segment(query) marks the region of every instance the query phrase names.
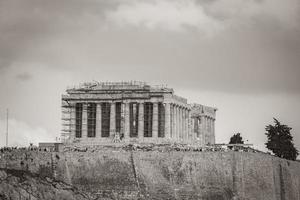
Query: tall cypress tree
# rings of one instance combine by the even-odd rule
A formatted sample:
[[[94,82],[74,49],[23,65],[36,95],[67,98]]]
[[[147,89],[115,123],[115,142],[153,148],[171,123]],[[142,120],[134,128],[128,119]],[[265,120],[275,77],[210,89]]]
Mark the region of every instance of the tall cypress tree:
[[[296,160],[296,159],[298,155],[298,151],[294,146],[293,141],[293,137],[290,132],[292,128],[280,123],[277,119],[274,118],[274,121],[275,125],[267,125],[265,129],[268,140],[265,144],[267,148],[273,152],[276,156],[287,159],[292,160]]]

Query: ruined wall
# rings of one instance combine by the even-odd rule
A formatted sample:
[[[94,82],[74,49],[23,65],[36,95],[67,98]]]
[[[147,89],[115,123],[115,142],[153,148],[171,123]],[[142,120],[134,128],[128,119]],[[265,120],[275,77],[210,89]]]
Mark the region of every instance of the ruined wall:
[[[45,152],[31,152],[14,154],[6,164],[3,153],[0,160],[0,167],[6,167],[17,169],[27,169],[34,173],[41,173],[45,175],[49,174],[58,180],[71,184],[88,193],[94,198],[101,197],[105,197],[109,199],[137,199],[138,197],[150,199],[210,199],[214,200],[223,199],[251,199],[274,200],[300,200],[300,163],[281,159],[261,153],[233,152],[191,152],[169,151],[164,152],[152,151],[127,151],[120,149],[105,148],[97,151],[79,152],[49,153]]]

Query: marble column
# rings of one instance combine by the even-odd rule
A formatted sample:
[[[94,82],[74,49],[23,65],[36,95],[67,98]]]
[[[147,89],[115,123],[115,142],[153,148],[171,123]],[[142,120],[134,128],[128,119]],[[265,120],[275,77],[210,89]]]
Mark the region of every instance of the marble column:
[[[129,103],[127,102],[125,103],[124,118],[125,116],[124,123],[124,139],[127,140],[129,139],[130,135],[130,120],[129,113],[130,115],[129,110]]]
[[[211,143],[210,142],[208,136],[208,119],[206,115],[204,118],[204,135],[203,133],[205,140],[205,144]]]
[[[200,119],[200,133],[201,145],[202,145],[206,144],[205,137],[205,116],[201,116]]]
[[[179,134],[181,143],[183,139],[183,109],[181,106],[179,109],[179,127],[180,133]]]
[[[153,104],[153,116],[152,120],[153,118],[152,131],[152,136],[154,139],[158,138],[158,104],[159,103],[155,102]]]
[[[208,117],[206,117],[206,135],[208,143],[211,143],[211,139],[210,141],[211,138],[210,137],[210,118]]]
[[[170,139],[174,138],[173,137],[173,106],[170,102]]]
[[[188,119],[188,125],[187,123],[188,127],[188,135],[189,141],[194,142],[192,136],[192,132],[191,117],[191,113],[189,109],[188,110],[188,117],[187,115]]]
[[[183,130],[183,109],[184,108],[180,107],[180,139],[182,143],[183,139],[183,133],[184,135]]]
[[[182,121],[182,118],[181,120],[182,115],[182,111],[181,107],[178,107],[178,131],[179,129],[178,133],[178,137],[179,141],[182,141],[182,123],[181,125]]]
[[[183,137],[185,142],[187,142],[187,137],[188,139],[187,134],[187,115],[186,108],[184,108],[183,113],[183,124],[184,130]]]
[[[177,106],[175,103],[173,106],[173,112],[174,110],[173,115],[173,129],[174,127],[173,135],[173,139],[176,140],[177,138]]]
[[[176,141],[178,142],[180,137],[179,136],[180,131],[179,120],[179,107],[177,104],[176,109]]]
[[[187,136],[189,136],[188,131],[188,111],[186,107],[184,110],[184,138],[187,143],[189,141],[189,137]]]
[[[76,139],[76,107],[75,109],[76,104],[70,104],[68,110],[70,119],[69,130],[70,131],[69,134],[69,139],[67,139],[71,141],[74,140],[75,137]],[[64,113],[63,114],[64,116]]]
[[[114,137],[115,133],[116,123],[116,115],[115,102],[113,102],[109,105],[111,106],[110,113],[110,136]]]
[[[213,138],[212,141],[214,145],[215,143],[215,119],[213,119],[212,122],[212,134]]]
[[[174,141],[176,134],[176,118],[175,117],[176,113],[175,106],[173,103],[171,108],[172,110],[172,117],[171,115],[172,119],[172,138]]]
[[[191,141],[191,139],[190,135],[191,137],[190,132],[190,113],[189,109],[187,109],[186,114],[187,120],[186,118],[187,124],[186,123],[187,128],[186,126],[187,134],[187,140],[190,141]]]
[[[122,139],[125,139],[123,138],[122,137],[122,136],[125,137],[125,104],[123,103],[121,103],[121,124],[120,133]]]
[[[169,119],[171,119],[170,112],[170,103],[165,103],[165,137],[166,139],[170,139],[170,133],[171,123],[170,125],[171,120]]]
[[[210,124],[210,117],[207,117],[207,135],[209,143],[211,144],[211,137]]]
[[[180,113],[179,109],[180,109],[178,105],[176,108],[176,127],[177,125],[176,131],[177,129],[176,138],[178,142],[180,139]]]
[[[87,103],[83,103],[82,118],[82,138],[87,138]]]
[[[195,124],[195,118],[191,118],[191,133],[193,142],[194,142],[198,141],[196,139]]]
[[[101,125],[102,121],[101,112],[102,114],[101,110],[102,112],[101,108],[101,104],[99,103],[97,103],[96,112],[96,136],[97,138],[101,138]]]
[[[214,143],[213,138],[214,138],[213,135],[213,119],[211,118],[209,118],[210,124],[210,134],[209,132],[210,136],[210,141],[212,145]]]
[[[214,139],[213,134],[213,120],[214,119],[210,118],[210,130],[211,140],[211,144],[215,143],[214,142],[214,140],[213,137]]]
[[[139,104],[139,108],[138,111],[139,109],[138,120],[138,138],[141,142],[143,140],[144,134],[144,103],[140,102]]]

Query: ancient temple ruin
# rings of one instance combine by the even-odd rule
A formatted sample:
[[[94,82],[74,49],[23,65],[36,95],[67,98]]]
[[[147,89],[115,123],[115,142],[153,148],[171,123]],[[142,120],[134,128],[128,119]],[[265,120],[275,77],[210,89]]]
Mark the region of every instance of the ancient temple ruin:
[[[151,86],[143,82],[131,81],[133,82],[101,82],[85,83],[75,87],[71,87],[66,90],[66,94],[62,95],[62,120],[63,124],[62,135],[63,142],[67,144],[93,145],[115,143],[113,142],[124,143],[180,143],[189,144],[196,143],[200,145],[215,144],[215,128],[216,108],[206,106],[199,104],[188,104],[187,99],[175,95],[173,89],[163,86]]]

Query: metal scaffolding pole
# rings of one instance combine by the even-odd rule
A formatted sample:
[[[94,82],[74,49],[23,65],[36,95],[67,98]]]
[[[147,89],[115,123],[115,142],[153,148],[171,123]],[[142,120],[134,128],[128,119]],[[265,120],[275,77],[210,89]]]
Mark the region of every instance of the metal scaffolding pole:
[[[7,108],[6,117],[6,123],[7,121],[6,126],[6,147],[8,147],[8,119],[9,111]]]

